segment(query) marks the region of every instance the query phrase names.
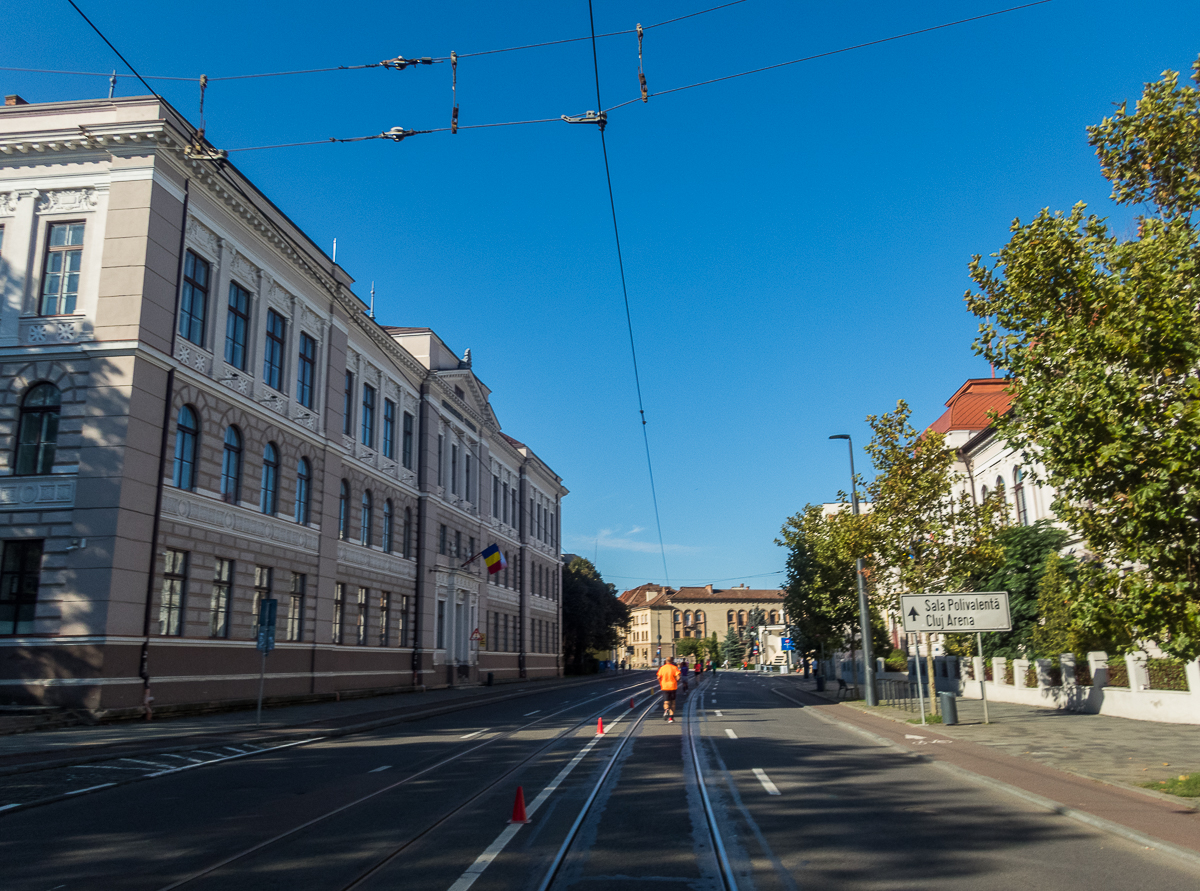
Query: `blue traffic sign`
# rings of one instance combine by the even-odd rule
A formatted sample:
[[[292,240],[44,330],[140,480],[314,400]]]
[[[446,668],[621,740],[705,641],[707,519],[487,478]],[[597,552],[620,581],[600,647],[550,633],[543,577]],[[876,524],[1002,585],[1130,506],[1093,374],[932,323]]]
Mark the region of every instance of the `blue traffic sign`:
[[[277,600],[272,598],[265,598],[260,603],[260,609],[257,638],[257,649],[265,653],[272,651],[275,646],[275,637],[277,610]]]
[[[794,646],[793,642],[791,638],[781,638],[781,651],[794,651]]]

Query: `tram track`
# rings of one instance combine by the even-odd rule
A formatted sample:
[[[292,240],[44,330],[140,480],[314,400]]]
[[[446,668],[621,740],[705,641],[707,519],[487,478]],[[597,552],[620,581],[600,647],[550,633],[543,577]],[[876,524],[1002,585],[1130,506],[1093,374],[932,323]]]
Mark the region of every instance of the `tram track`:
[[[579,702],[495,735],[409,774],[397,781],[339,806],[195,871],[162,887],[157,891],[170,891],[190,885],[275,846],[323,822],[415,781],[502,740],[511,739],[522,732],[546,723],[580,706]],[[645,681],[591,698],[608,700],[601,708],[591,710],[587,716],[574,721],[530,754],[508,767],[500,774],[481,785],[470,795],[436,818],[412,832],[400,843],[374,859],[369,867],[356,873],[351,881],[336,886],[341,891],[359,887],[372,876],[394,861],[413,845],[424,838],[509,778],[555,749],[561,741],[611,710],[615,704],[631,696],[635,699],[645,694],[646,688],[655,686],[653,681]]]

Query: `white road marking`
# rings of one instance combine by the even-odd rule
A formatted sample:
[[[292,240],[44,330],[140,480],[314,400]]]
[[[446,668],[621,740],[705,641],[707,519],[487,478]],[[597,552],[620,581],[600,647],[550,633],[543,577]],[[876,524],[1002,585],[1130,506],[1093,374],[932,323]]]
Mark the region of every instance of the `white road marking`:
[[[479,730],[460,737],[460,739],[464,740],[473,738],[487,731],[490,728],[486,728]]]
[[[515,823],[508,825],[485,851],[464,872],[454,884],[450,887],[449,891],[467,891],[508,844],[524,824]],[[526,815],[530,818],[551,795],[595,745],[604,737],[594,736],[526,808]],[[610,727],[615,728],[631,710],[627,710],[611,722]]]
[[[121,760],[130,762],[155,768],[160,770],[170,766],[143,760],[131,758],[122,758]]]
[[[110,782],[77,790],[73,790],[65,794],[69,795],[80,794],[105,788],[117,785],[118,784]]]
[[[131,770],[140,771],[145,769],[141,767],[101,764],[82,764],[73,766],[73,769],[104,769]]]
[[[731,739],[738,739],[738,737],[732,729],[726,728],[725,731],[726,735]]]
[[[526,717],[538,714],[542,710],[536,710],[525,714]]]
[[[925,739],[926,737],[919,735],[909,734],[905,734],[905,739]]]
[[[372,770],[368,773],[373,773],[385,771],[391,768],[391,765],[383,765]]]
[[[761,768],[754,768],[752,771],[768,794],[773,795],[781,795],[780,791]]]
[[[717,710],[713,713],[718,717],[723,717],[723,715],[722,711],[718,710]]]

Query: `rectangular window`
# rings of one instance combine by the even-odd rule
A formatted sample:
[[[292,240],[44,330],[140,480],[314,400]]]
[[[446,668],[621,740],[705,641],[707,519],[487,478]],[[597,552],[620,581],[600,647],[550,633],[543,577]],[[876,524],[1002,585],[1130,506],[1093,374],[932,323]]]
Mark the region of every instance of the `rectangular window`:
[[[33,633],[35,626],[36,603],[38,595],[43,547],[43,540],[8,540],[3,543],[3,556],[0,562],[0,634],[7,635]]]
[[[372,448],[375,440],[375,422],[376,390],[372,385],[363,384],[361,423],[361,443]]]
[[[254,572],[254,595],[252,613],[254,622],[257,626],[261,601],[272,597],[273,579],[273,567],[256,566]]]
[[[177,637],[182,634],[183,626],[182,620],[186,591],[188,560],[188,552],[169,549],[165,551],[163,585],[161,595],[159,617],[159,634]]]
[[[436,648],[441,649],[445,649],[445,624],[446,602],[442,600],[437,601],[436,616]]]
[[[180,304],[179,335],[199,346],[204,347],[210,268],[210,264],[190,250],[186,252]]]
[[[301,641],[303,637],[304,599],[306,592],[306,574],[291,572],[291,584],[286,621],[286,629],[285,640],[293,642]]]
[[[397,635],[398,645],[403,647],[409,645],[406,636],[409,599],[407,595],[401,595],[399,601],[399,607],[397,621]]]
[[[502,508],[503,514],[502,519],[504,523],[509,524],[509,492],[507,482],[502,484],[502,491],[503,495],[502,500]]]
[[[383,440],[381,448],[384,458],[395,460],[395,419],[396,405],[391,399],[384,399],[383,428]]]
[[[343,620],[345,601],[345,587],[344,583],[339,582],[335,584],[334,601],[334,608],[332,620],[332,629],[331,638],[333,643],[338,644],[342,643],[342,636]]]
[[[413,469],[414,416],[406,411],[403,416],[403,429],[402,462],[404,467],[408,469]]]
[[[343,434],[347,436],[353,436],[354,379],[354,375],[352,371],[347,370],[345,374],[344,391],[344,407]]]
[[[356,645],[361,646],[366,645],[367,641],[368,601],[369,593],[367,588],[359,587],[357,591],[356,628]]]
[[[316,340],[306,333],[301,332],[299,336],[299,344],[297,390],[297,401],[303,406],[310,409],[314,407],[314,393],[316,373]]]
[[[458,494],[458,468],[459,446],[452,442],[450,452],[450,489],[452,494]]]
[[[492,516],[498,519],[500,515],[500,483],[498,475],[493,475],[492,496]]]
[[[444,435],[439,434],[438,438],[437,457],[437,484],[440,488],[444,486]]]
[[[269,309],[267,313],[263,376],[264,382],[273,389],[278,391],[282,389],[286,334],[286,319],[273,309]]]
[[[472,557],[476,555],[476,542],[474,536],[470,536],[469,539],[468,551],[466,555],[468,557]]]
[[[493,613],[492,620],[493,632],[490,649],[494,651],[498,651],[501,645],[500,634],[500,617],[499,613]]]
[[[75,313],[81,267],[82,249],[85,224],[81,222],[53,223],[49,228],[39,310],[41,316]]]
[[[439,554],[443,555],[447,554],[447,546],[448,530],[446,524],[439,524]]]
[[[239,370],[245,371],[247,366],[247,343],[249,320],[249,306],[250,296],[247,290],[235,282],[230,282],[225,351],[225,362]]]
[[[463,555],[462,548],[462,535],[461,531],[456,531],[454,535],[454,551],[453,556],[460,559]]]
[[[229,636],[229,609],[231,600],[234,572],[234,561],[216,557],[212,586],[210,612],[210,636],[217,638],[225,638]]]
[[[389,632],[390,632],[390,592],[381,592],[379,600],[379,645],[383,647],[389,646],[390,642]]]
[[[465,456],[464,470],[465,476],[464,497],[468,502],[473,502],[472,495],[472,471],[473,459],[471,453],[468,451]]]

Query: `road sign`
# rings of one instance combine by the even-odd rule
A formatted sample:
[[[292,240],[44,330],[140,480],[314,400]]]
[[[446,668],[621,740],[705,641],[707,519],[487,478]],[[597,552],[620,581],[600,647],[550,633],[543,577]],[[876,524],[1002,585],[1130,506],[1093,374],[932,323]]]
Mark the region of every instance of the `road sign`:
[[[469,639],[474,642],[479,642],[483,636],[481,632],[478,627],[473,630]]]
[[[961,592],[957,593],[902,595],[900,599],[905,632],[939,632],[956,633],[1012,630],[1008,592]]]
[[[792,638],[781,638],[781,650],[785,652],[790,651],[794,651],[794,646]]]
[[[257,648],[264,653],[272,651],[275,645],[275,636],[277,609],[277,600],[272,598],[264,598],[260,603],[260,609],[257,640]]]

